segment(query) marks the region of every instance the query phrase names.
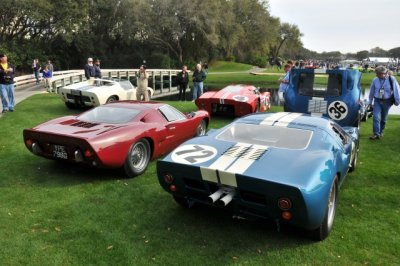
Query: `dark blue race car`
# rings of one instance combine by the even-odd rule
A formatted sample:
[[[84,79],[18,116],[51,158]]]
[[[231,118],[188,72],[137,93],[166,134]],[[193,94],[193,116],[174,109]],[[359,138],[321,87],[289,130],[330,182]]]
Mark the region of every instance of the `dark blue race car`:
[[[349,69],[334,69],[330,70],[320,69],[292,69],[290,75],[290,82],[284,95],[284,111],[305,113],[327,117],[335,121],[342,126],[358,126],[360,121],[361,103],[360,99],[361,93],[360,83],[361,75],[360,71]]]
[[[182,144],[162,160],[157,162],[157,172],[160,184],[167,192],[171,193],[176,201],[183,206],[190,207],[198,203],[231,209],[235,215],[246,217],[260,217],[272,219],[279,223],[283,223],[307,229],[313,238],[320,240],[326,238],[331,231],[335,215],[337,198],[340,186],[343,182],[347,173],[356,167],[359,146],[358,141],[359,131],[357,127],[342,127],[331,120],[320,117],[313,117],[305,114],[281,112],[283,113],[258,113],[238,119],[221,129],[208,132],[206,136],[194,138]]]

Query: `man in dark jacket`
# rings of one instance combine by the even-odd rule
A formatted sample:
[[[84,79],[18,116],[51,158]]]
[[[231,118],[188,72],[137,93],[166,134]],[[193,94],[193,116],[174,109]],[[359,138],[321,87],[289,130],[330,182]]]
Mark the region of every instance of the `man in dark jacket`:
[[[189,80],[189,78],[186,65],[183,65],[182,67],[182,71],[177,74],[177,80],[179,88],[179,93],[178,100],[184,101],[185,99],[186,91]]]
[[[95,76],[95,68],[93,64],[93,60],[92,58],[88,58],[87,64],[84,66],[85,74],[86,79],[89,80],[90,78],[94,78]]]
[[[14,84],[15,70],[13,65],[7,61],[7,57],[6,54],[0,54],[0,95],[2,102],[2,104],[3,108],[2,113],[9,111],[13,112],[15,103],[14,98]]]
[[[203,94],[203,81],[205,80],[206,76],[206,75],[202,69],[202,68],[201,64],[197,64],[196,67],[196,69],[193,74],[193,101],[194,101]]]

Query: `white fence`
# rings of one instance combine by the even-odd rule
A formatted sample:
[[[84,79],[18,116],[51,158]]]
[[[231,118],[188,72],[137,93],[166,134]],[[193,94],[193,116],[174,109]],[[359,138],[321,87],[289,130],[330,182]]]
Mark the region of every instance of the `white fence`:
[[[152,85],[155,95],[164,95],[173,94],[177,92],[177,87],[173,85],[173,80],[176,75],[182,70],[174,69],[148,69],[146,70],[150,77],[148,82]],[[51,92],[57,92],[58,88],[79,82],[86,80],[83,70],[71,70],[67,71],[56,71],[54,72],[50,82]],[[135,78],[138,73],[139,69],[102,69],[102,77],[105,78],[127,78],[125,79]],[[16,88],[17,88],[23,85],[35,84],[36,80],[33,74],[31,75],[19,76],[14,79]]]

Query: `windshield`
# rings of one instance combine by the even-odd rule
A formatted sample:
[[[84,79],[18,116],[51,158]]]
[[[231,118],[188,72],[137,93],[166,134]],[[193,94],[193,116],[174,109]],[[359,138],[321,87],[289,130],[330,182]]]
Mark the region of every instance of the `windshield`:
[[[105,106],[100,106],[93,109],[77,117],[77,119],[82,121],[96,123],[101,123],[120,124],[125,123],[132,120],[136,116],[141,112],[135,109],[117,107]]]
[[[295,149],[306,149],[312,137],[312,131],[308,130],[284,127],[264,125],[256,125],[252,124],[236,123],[229,127],[217,136],[216,139],[227,141],[261,145],[278,148]]]

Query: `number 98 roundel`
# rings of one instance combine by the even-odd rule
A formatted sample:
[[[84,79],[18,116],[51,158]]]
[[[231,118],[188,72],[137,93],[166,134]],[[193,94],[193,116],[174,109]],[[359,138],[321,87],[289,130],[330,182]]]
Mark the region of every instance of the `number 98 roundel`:
[[[345,118],[347,116],[348,112],[348,108],[346,104],[342,101],[333,101],[328,107],[328,113],[330,118],[334,120],[341,120]]]

